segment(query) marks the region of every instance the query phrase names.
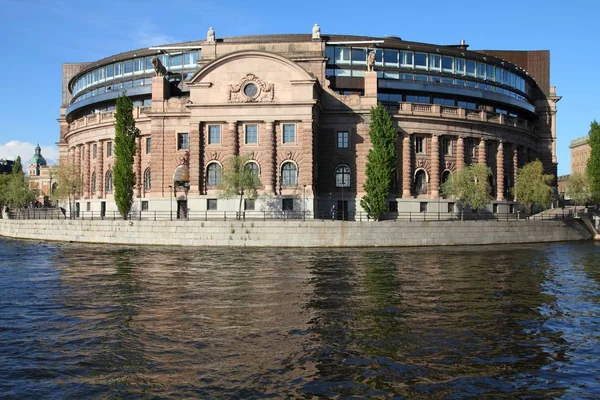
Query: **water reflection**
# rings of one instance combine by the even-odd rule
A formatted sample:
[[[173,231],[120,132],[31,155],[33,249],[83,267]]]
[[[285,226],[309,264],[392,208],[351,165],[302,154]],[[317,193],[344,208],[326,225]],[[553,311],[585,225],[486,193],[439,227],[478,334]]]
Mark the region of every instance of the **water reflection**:
[[[10,397],[160,397],[241,398],[338,396],[421,398],[488,397],[519,397],[548,398],[584,396],[599,390],[598,371],[600,319],[598,258],[599,246],[589,243],[491,247],[364,250],[281,250],[123,247],[21,242],[0,239],[0,389]]]

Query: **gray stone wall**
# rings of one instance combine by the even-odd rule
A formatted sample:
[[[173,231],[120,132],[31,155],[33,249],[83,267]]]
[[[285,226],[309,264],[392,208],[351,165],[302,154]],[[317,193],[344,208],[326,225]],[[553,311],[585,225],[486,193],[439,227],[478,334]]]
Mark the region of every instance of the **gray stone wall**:
[[[35,220],[0,220],[0,235],[15,238],[56,241],[150,245],[207,246],[305,247],[365,247],[388,246],[423,246],[546,242],[584,240],[591,238],[591,234],[580,221],[468,221],[460,222],[438,221],[418,222],[396,221],[368,222],[318,221],[186,221]]]

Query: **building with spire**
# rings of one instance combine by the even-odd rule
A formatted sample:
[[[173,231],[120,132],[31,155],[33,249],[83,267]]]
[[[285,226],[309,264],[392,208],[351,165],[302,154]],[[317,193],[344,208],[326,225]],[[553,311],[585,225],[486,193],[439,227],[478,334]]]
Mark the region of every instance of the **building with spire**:
[[[49,202],[49,198],[51,194],[52,181],[52,177],[50,172],[50,168],[41,153],[41,147],[37,144],[34,155],[28,162],[29,185],[30,189],[37,193],[37,201],[46,206]]]

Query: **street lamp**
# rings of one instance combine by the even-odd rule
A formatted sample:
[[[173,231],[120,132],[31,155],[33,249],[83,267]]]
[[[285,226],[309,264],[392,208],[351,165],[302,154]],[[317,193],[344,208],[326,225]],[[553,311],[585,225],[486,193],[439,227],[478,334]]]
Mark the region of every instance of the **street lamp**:
[[[303,216],[303,220],[305,220],[307,206],[306,208],[306,185],[307,184],[303,185],[303,203],[304,209]]]
[[[172,185],[168,185],[169,191],[169,195],[170,211],[170,220],[172,220],[172,200],[170,200],[170,194],[171,190],[173,187]]]
[[[438,186],[438,221],[440,221],[440,204],[441,190],[441,186]]]

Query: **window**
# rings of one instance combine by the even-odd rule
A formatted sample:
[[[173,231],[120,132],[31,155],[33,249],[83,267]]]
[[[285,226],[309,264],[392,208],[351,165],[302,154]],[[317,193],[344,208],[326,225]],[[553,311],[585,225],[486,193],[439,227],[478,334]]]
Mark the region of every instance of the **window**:
[[[285,211],[293,211],[294,207],[293,206],[293,199],[282,199],[282,210]]]
[[[151,137],[147,137],[145,142],[146,150],[145,148],[146,154],[150,154],[151,152]]]
[[[106,144],[106,156],[108,157],[112,157],[112,142],[110,141],[109,140]]]
[[[221,143],[221,126],[219,125],[209,125],[208,130],[209,135],[208,136],[208,144],[217,144]]]
[[[429,69],[431,70],[440,71],[441,69],[441,55],[435,54],[429,54]]]
[[[107,171],[105,179],[105,193],[112,193],[113,189],[113,178],[112,173],[111,171]]]
[[[427,212],[427,202],[420,202],[420,212],[423,213]]]
[[[207,210],[217,210],[217,199],[207,199]]]
[[[245,126],[245,143],[248,144],[257,144],[258,142],[258,126],[255,124],[250,124]]]
[[[149,202],[147,200],[143,200],[141,203],[141,211],[148,211],[149,209]]]
[[[296,141],[295,138],[295,124],[283,124],[283,143],[293,143]]]
[[[444,155],[450,155],[452,154],[451,147],[451,140],[447,138],[443,138],[442,141],[442,151]]]
[[[221,183],[221,167],[218,163],[214,162],[208,165],[207,170],[207,186],[215,186]]]
[[[422,137],[417,136],[416,138],[415,136],[415,153],[420,154],[424,153],[424,138]]]
[[[96,192],[96,174],[94,171],[91,176],[90,189],[90,190],[92,193],[92,194]]]
[[[95,142],[92,146],[92,158],[95,159],[96,159],[97,155],[97,145]]]
[[[427,192],[427,178],[426,174],[424,170],[420,169],[415,174],[414,186],[414,190],[417,195],[422,194],[426,194]]]
[[[349,146],[349,133],[346,131],[341,131],[337,133],[337,147],[340,148],[348,148]]]
[[[448,170],[446,170],[442,172],[441,179],[441,184],[443,184],[450,178],[451,172]]]
[[[404,67],[413,67],[413,52],[409,51],[401,51],[400,54],[401,61],[401,65]]]
[[[255,210],[255,199],[245,199],[244,202],[244,210],[247,211],[251,211]]]
[[[297,170],[296,165],[291,162],[287,162],[283,164],[282,169],[281,176],[282,174],[281,180],[281,184],[285,186],[291,186],[297,184]]]
[[[189,149],[189,138],[188,133],[178,133],[177,140],[177,150],[182,150]]]
[[[418,69],[427,69],[427,53],[425,53],[415,52],[414,54],[415,68]]]
[[[348,47],[335,47],[335,63],[338,64],[349,64],[350,62],[350,48]]]
[[[461,58],[456,58],[455,61],[455,73],[460,75],[464,75],[465,73],[465,59]]]
[[[147,192],[148,191],[151,189],[151,172],[150,168],[147,168],[144,173],[144,188]]]
[[[351,54],[352,60],[352,64],[362,65],[366,65],[367,53],[367,49],[363,48],[352,48]]]
[[[444,72],[448,72],[452,73],[453,71],[454,58],[449,56],[442,56],[442,69]]]
[[[399,54],[398,50],[391,50],[385,49],[384,52],[384,62],[386,66],[398,66],[398,58]]]
[[[260,172],[259,167],[257,163],[253,161],[248,161],[250,162],[246,163],[246,168],[247,168],[251,171],[257,176],[260,176]]]
[[[476,62],[471,60],[467,60],[466,63],[466,75],[468,76],[475,77],[476,73]]]
[[[335,181],[336,187],[350,187],[350,169],[347,165],[344,165],[337,167],[335,171]]]

